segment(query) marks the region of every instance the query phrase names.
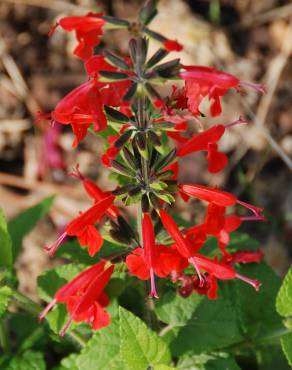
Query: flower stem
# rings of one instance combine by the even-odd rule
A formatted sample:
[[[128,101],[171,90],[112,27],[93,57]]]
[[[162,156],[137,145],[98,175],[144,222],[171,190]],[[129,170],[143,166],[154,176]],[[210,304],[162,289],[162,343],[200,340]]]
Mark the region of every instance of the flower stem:
[[[2,318],[0,321],[0,345],[2,348],[4,353],[5,352],[9,352],[10,350],[10,346],[9,339],[7,333],[7,331],[4,320]]]

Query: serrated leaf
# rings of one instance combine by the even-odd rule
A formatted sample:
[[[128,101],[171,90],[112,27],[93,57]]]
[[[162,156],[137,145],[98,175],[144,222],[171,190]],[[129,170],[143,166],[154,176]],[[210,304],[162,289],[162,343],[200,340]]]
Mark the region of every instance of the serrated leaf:
[[[281,342],[282,348],[285,355],[290,366],[291,365],[292,367],[292,332],[287,334],[283,336],[282,335]]]
[[[119,313],[120,321],[121,355],[126,367],[130,370],[143,370],[151,366],[162,364],[168,364],[171,359],[169,349],[163,340],[154,332],[149,329],[144,322],[130,312],[121,307],[120,306]]]
[[[291,267],[284,279],[277,296],[276,301],[276,307],[277,311],[280,315],[285,317],[290,316],[292,316],[292,269]]]
[[[8,229],[3,210],[1,208],[0,211],[0,238],[1,242],[0,251],[0,266],[3,267],[8,267],[8,268],[12,267],[13,258],[12,253],[12,244],[10,236],[8,232]]]
[[[241,370],[233,357],[226,353],[221,353],[219,358],[218,355],[206,354],[190,356],[185,356],[180,359],[177,365],[178,369],[183,370],[237,370]]]
[[[119,322],[117,318],[116,320],[112,320],[111,324],[107,327],[95,332],[92,338],[88,342],[85,348],[81,352],[79,356],[77,357],[76,362],[79,370],[102,370],[106,369],[117,370],[126,370],[122,362],[120,355],[120,345]]]
[[[19,214],[13,219],[9,222],[8,227],[12,242],[13,256],[14,260],[15,260],[22,247],[22,241],[25,235],[26,235],[32,230],[39,220],[47,214],[54,200],[54,195],[45,199],[36,205],[26,210]]]
[[[192,316],[198,306],[204,298],[201,295],[195,294],[192,295],[187,298],[182,297],[174,291],[170,291],[163,294],[160,299],[155,302],[155,311],[158,316],[159,320],[163,321],[163,322],[172,326],[181,326],[185,325]]]
[[[233,302],[229,299],[229,289],[228,282],[224,282],[224,285],[220,286],[220,294],[217,300],[210,300],[205,296],[200,304],[196,306],[189,320],[175,334],[170,347],[173,355],[180,356],[185,353],[199,354],[204,352],[223,348],[239,342],[243,340],[242,334],[238,324],[237,314],[234,308]],[[174,330],[178,328],[174,327]]]
[[[0,288],[0,317],[4,314],[7,308],[9,301],[10,297],[12,293],[11,289],[7,286],[4,286]]]
[[[272,269],[264,263],[259,264],[250,264],[246,266],[241,266],[236,269],[243,275],[247,276],[252,279],[257,279],[261,281],[262,285],[258,293],[247,284],[239,280],[236,281],[235,285],[238,314],[242,329],[246,336],[251,338],[258,339],[263,337],[273,330],[277,330],[282,327],[281,320],[275,309],[275,303],[276,295],[280,285],[280,280],[278,276],[276,276]]]
[[[69,356],[62,359],[60,365],[56,367],[55,367],[51,370],[79,370],[79,368],[77,366],[76,362],[78,355],[79,354],[73,353],[69,355]]]
[[[41,352],[37,352],[30,350],[29,350],[19,355],[21,356],[13,357],[12,359],[9,363],[5,370],[45,370],[46,366],[43,355]]]

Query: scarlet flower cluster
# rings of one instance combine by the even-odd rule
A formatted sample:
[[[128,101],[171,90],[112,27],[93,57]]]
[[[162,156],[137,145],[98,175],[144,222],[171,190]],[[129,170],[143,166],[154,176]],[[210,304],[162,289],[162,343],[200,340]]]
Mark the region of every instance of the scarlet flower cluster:
[[[113,133],[106,138],[107,148],[101,158],[101,163],[122,178],[122,184],[111,191],[103,191],[91,180],[83,176],[77,166],[71,175],[82,181],[84,189],[93,202],[91,207],[77,216],[66,227],[64,232],[53,245],[44,247],[52,256],[67,236],[76,236],[82,247],[87,247],[89,256],[93,256],[101,250],[104,238],[96,225],[102,223],[108,225],[106,235],[126,247],[122,260],[127,267],[129,274],[150,282],[150,297],[160,297],[154,281],[158,278],[169,278],[178,288],[178,293],[185,297],[193,293],[203,294],[214,300],[218,295],[218,280],[243,280],[258,290],[260,283],[238,273],[235,265],[239,263],[256,263],[262,259],[261,251],[239,251],[232,253],[228,249],[230,234],[246,221],[265,220],[261,209],[240,200],[230,193],[206,185],[178,183],[179,159],[194,152],[207,152],[208,172],[217,173],[223,170],[228,163],[228,158],[219,148],[219,141],[227,129],[246,121],[242,118],[228,124],[219,124],[203,129],[200,106],[203,99],[209,98],[211,116],[218,116],[221,112],[221,98],[230,90],[240,91],[248,86],[264,93],[264,86],[245,82],[230,74],[210,67],[182,65],[179,59],[161,61],[172,51],[181,51],[183,47],[179,43],[149,29],[148,25],[157,12],[155,1],[148,1],[139,14],[139,22],[134,24],[124,20],[93,13],[87,15],[62,18],[56,25],[69,32],[75,31],[77,46],[73,53],[83,61],[88,79],[61,100],[48,116],[52,124],[70,125],[74,136],[73,147],[77,146],[85,137],[88,131],[98,132],[110,127]],[[62,336],[72,321],[89,323],[95,330],[110,324],[110,317],[104,309],[110,302],[104,290],[114,270],[114,259],[107,258],[85,270],[56,292],[53,300],[39,317],[43,318],[56,303],[66,304],[70,318],[61,332]],[[203,223],[182,229],[170,214],[170,208],[178,195],[189,203],[194,197],[207,205]],[[104,28],[126,28],[131,36],[129,42],[129,55],[121,57],[107,51],[95,56],[94,49],[99,45]],[[117,203],[126,205],[137,204],[141,211],[137,229],[142,231],[140,237],[117,208]],[[173,86],[170,96],[161,96],[157,88],[158,84],[175,78],[183,80],[184,87]],[[204,246],[210,236],[218,241],[218,252],[214,258],[204,255]],[[160,47],[152,56],[148,56],[149,38],[160,42]],[[240,216],[234,213],[237,206],[247,209],[250,215]],[[195,134],[188,135],[189,125],[194,123],[199,128]],[[171,151],[164,143],[167,138],[171,138]]]

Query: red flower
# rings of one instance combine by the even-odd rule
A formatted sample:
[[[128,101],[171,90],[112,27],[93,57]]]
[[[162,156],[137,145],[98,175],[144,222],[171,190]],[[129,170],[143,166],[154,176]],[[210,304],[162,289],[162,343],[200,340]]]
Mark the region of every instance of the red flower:
[[[111,192],[105,192],[98,187],[93,181],[87,178],[85,178],[79,170],[79,165],[76,166],[76,167],[70,175],[75,177],[81,180],[83,183],[84,188],[88,195],[97,203],[104,199],[109,197],[111,194]],[[112,205],[107,209],[106,214],[111,218],[117,218],[119,214],[119,212],[117,208],[113,205]]]
[[[200,271],[203,270],[214,276],[219,279],[224,280],[228,280],[238,278],[252,285],[258,290],[260,285],[258,281],[253,280],[239,274],[237,274],[233,267],[226,263],[208,258],[197,253],[202,245],[194,245],[190,240],[186,238],[182,235],[173,219],[163,210],[160,211],[161,220],[165,228],[176,243],[176,247],[179,253],[191,263],[194,267],[197,273],[198,277],[200,281],[200,286],[204,286],[204,277]]]
[[[244,86],[250,86],[261,92],[265,92],[265,87],[263,86],[241,81],[237,77],[222,71],[216,70],[215,68],[203,66],[182,66],[186,70],[179,74],[185,80],[186,94],[188,98],[188,109],[195,115],[200,115],[199,106],[204,97],[208,96],[211,103],[210,111],[212,116],[220,115],[222,109],[221,108],[220,97],[225,95],[228,90],[232,88],[239,89]]]
[[[97,81],[95,80],[89,80],[89,81],[81,85],[72,91],[59,102],[54,110],[51,114],[52,120],[62,124],[70,124],[72,128],[75,138],[73,144],[74,148],[86,135],[88,129],[94,122],[94,129],[96,132],[101,131],[106,127],[107,123],[105,115],[103,111],[103,104]]]
[[[136,276],[143,280],[148,280],[150,277],[151,287],[150,297],[158,298],[158,296],[155,285],[155,275],[161,277],[165,277],[173,271],[180,271],[188,265],[184,261],[173,248],[169,248],[163,245],[155,246],[155,239],[154,228],[149,214],[145,213],[142,222],[143,248],[136,248],[133,253],[127,256],[126,261],[129,270],[131,274]]]
[[[99,45],[102,34],[102,28],[105,22],[101,17],[102,13],[89,13],[85,16],[75,16],[65,17],[60,20],[52,29],[49,34],[50,36],[58,26],[62,27],[66,31],[75,31],[78,44],[74,51],[75,55],[84,60],[87,60],[91,55],[92,57],[94,47]]]
[[[63,336],[72,321],[89,323],[93,329],[97,330],[110,324],[110,316],[103,308],[109,305],[109,300],[107,296],[104,292],[104,289],[108,282],[113,272],[114,266],[112,265],[105,269],[105,261],[94,265],[82,272],[72,280],[61,288],[55,293],[53,301],[49,303],[42,313],[40,314],[39,319],[43,319],[56,303],[62,303],[67,305],[67,310],[69,314],[69,318],[59,334]]]
[[[182,193],[183,193],[189,196],[195,197],[208,202],[212,202],[218,205],[218,206],[222,206],[225,207],[234,205],[237,201],[234,195],[231,194],[227,192],[219,190],[215,188],[209,188],[205,186],[201,185],[189,184],[180,184],[179,187]]]
[[[208,151],[207,159],[209,164],[208,169],[210,172],[215,173],[221,171],[225,167],[228,162],[227,156],[223,153],[218,151],[217,143],[224,133],[225,131],[225,125],[215,125],[209,129],[194,136],[183,144],[177,151],[177,156],[182,157],[191,153],[199,151]]]
[[[102,100],[103,104],[116,107],[120,107],[120,110],[122,110],[126,107],[128,107],[128,103],[122,101],[123,97],[132,83],[129,78],[126,80],[110,82],[104,82],[98,81],[98,85],[101,91]],[[92,77],[98,80],[100,76],[99,73],[101,71],[110,71],[114,72],[121,71],[107,62],[103,56],[99,55],[93,55],[90,59],[86,61],[85,66],[86,71],[89,77]],[[129,71],[123,71],[121,72],[129,74]]]
[[[68,236],[76,236],[79,240],[81,246],[88,246],[88,252],[90,256],[95,255],[100,249],[102,245],[103,240],[99,233],[94,226],[99,219],[103,216],[112,204],[115,196],[110,196],[103,199],[96,203],[90,208],[79,216],[70,222],[66,227],[65,231],[57,240],[53,245],[49,246],[45,246],[45,249],[53,256],[64,239]]]
[[[173,40],[167,39],[167,40],[163,42],[163,45],[166,50],[170,52],[171,51],[178,51],[178,52],[182,50],[183,48],[183,47],[180,43],[175,40]]]

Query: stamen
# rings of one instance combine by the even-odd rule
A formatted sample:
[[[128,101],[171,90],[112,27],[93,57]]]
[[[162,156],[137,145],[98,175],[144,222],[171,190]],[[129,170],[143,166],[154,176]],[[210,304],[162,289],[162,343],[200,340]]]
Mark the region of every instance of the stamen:
[[[66,331],[73,320],[73,318],[71,315],[65,324],[62,329],[59,333],[60,336],[63,337]]]
[[[50,256],[54,256],[54,255],[62,242],[65,238],[67,235],[67,233],[65,231],[53,244],[49,246],[49,245],[44,246],[44,250],[49,253]]]
[[[261,94],[265,94],[267,93],[267,89],[265,84],[258,84],[246,81],[240,81],[240,86],[245,86],[255,89],[257,91],[263,93]]]
[[[153,297],[158,299],[159,298],[158,294],[156,290],[155,281],[155,277],[154,273],[153,268],[150,268],[150,279],[151,287],[151,291],[149,295],[149,297],[153,298]]]
[[[242,116],[238,116],[240,117],[236,120],[228,124],[223,125],[226,127],[224,128],[229,128],[234,126],[238,124],[248,124],[248,121]]]
[[[81,173],[79,169],[79,162],[70,174],[69,172],[69,176],[75,177],[83,181],[85,178]]]
[[[261,284],[258,280],[254,280],[240,274],[236,274],[236,278],[237,278],[249,284],[254,287],[257,292],[258,292],[261,285]]]
[[[200,271],[195,261],[194,257],[190,257],[192,258],[189,258],[189,262],[193,265],[195,269],[199,279],[199,287],[203,287],[205,282],[205,280]]]
[[[263,218],[264,216],[261,215],[261,213],[263,210],[263,208],[261,208],[257,207],[245,202],[237,200],[236,203],[237,203],[250,210],[254,213],[255,216]]]
[[[53,307],[57,302],[56,298],[55,300],[54,298],[45,308],[40,314],[38,317],[39,321],[43,319],[46,315]]]

